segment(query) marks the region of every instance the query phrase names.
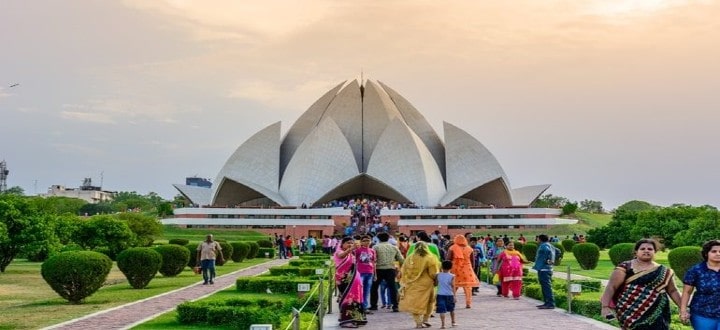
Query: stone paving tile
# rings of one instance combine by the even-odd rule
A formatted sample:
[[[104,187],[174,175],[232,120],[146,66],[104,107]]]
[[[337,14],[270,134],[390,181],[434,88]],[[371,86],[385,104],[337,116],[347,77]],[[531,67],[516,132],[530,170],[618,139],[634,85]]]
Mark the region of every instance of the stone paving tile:
[[[202,276],[199,277],[199,282],[193,285],[143,300],[120,306],[46,328],[47,329],[71,329],[76,330],[93,329],[126,329],[146,321],[173,309],[181,303],[201,298],[235,285],[236,278],[246,276],[254,276],[266,272],[268,268],[285,264],[290,260],[287,259],[276,259],[265,263],[233,272],[216,278],[213,285],[202,285]]]
[[[464,308],[464,297],[462,290],[458,291],[459,308],[456,309],[456,319],[458,326],[450,328],[450,315],[446,315],[446,329],[491,329],[495,330],[524,329],[554,330],[561,329],[565,330],[576,329],[590,330],[601,329],[617,329],[612,326],[592,319],[569,313],[562,309],[546,310],[539,310],[535,306],[543,302],[525,297],[515,300],[495,296],[496,290],[494,286],[485,285],[480,288],[478,295],[473,297],[472,309]],[[414,322],[409,314],[400,312],[395,314],[389,310],[379,310],[368,316],[368,324],[361,328],[368,329],[414,329]],[[323,320],[325,330],[332,330],[343,329],[338,326],[337,303],[333,307],[333,313],[325,316]],[[428,322],[432,324],[431,329],[440,329],[440,319],[437,315]]]

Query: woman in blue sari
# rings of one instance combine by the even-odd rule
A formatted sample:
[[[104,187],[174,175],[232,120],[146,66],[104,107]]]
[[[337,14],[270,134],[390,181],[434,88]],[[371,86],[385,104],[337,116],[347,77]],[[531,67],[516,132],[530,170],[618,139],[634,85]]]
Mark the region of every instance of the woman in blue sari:
[[[344,328],[356,328],[367,323],[363,301],[363,290],[361,277],[356,268],[356,259],[354,253],[356,246],[352,237],[346,237],[341,240],[341,245],[336,251],[334,255],[334,259],[336,267],[335,279],[336,285],[340,294],[338,298],[340,312],[339,325]]]

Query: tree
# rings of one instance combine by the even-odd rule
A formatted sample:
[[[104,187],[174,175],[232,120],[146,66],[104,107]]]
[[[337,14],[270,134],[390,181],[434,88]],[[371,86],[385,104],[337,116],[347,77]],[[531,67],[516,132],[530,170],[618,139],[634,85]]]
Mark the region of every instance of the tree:
[[[13,195],[24,196],[24,189],[21,187],[17,186],[13,186],[0,193],[1,194],[8,194]]]
[[[577,203],[573,203],[569,202],[562,207],[562,214],[565,215],[570,215],[575,213],[578,207]]]
[[[77,234],[77,243],[85,248],[90,250],[103,247],[107,248],[115,255],[121,251],[131,246],[135,239],[135,235],[129,227],[127,222],[108,215],[96,215],[85,221],[81,225]]]
[[[162,224],[158,221],[156,217],[133,212],[118,213],[117,218],[126,222],[130,230],[135,234],[136,240],[136,246],[146,247],[152,245],[154,239],[162,233]]]
[[[43,223],[41,214],[31,205],[25,197],[13,194],[0,194],[0,222],[3,228],[0,232],[0,272],[4,272],[6,268],[10,263],[25,247],[34,242],[44,241],[48,239],[48,232]]]
[[[76,198],[53,196],[48,197],[32,197],[31,201],[40,211],[53,214],[58,214],[58,215],[67,213],[76,215],[80,213],[80,209],[88,203],[82,199]]]
[[[604,213],[602,202],[598,201],[591,200],[586,199],[582,201],[581,201],[579,207],[580,211],[584,212],[593,213]]]
[[[679,232],[674,237],[674,242],[675,246],[700,246],[706,241],[720,237],[720,212],[712,206],[703,206],[703,210],[697,215],[697,217],[691,220],[687,229]]]
[[[641,211],[657,209],[659,207],[644,201],[633,200],[625,203],[620,206],[615,211],[637,212]]]
[[[531,206],[537,208],[562,208],[566,204],[570,202],[566,197],[555,196],[551,194],[546,194],[541,196],[532,203]]]
[[[110,202],[101,202],[99,203],[90,203],[86,204],[80,208],[79,213],[80,215],[91,216],[101,214],[109,214],[117,212]]]

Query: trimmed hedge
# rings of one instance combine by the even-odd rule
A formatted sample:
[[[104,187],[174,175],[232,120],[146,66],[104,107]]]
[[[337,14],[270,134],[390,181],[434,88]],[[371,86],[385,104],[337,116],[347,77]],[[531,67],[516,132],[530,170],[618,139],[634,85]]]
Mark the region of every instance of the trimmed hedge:
[[[281,302],[270,302],[266,300],[248,301],[237,299],[225,301],[207,302],[203,301],[187,302],[178,305],[177,309],[179,322],[185,324],[203,324],[209,326],[228,326],[235,329],[249,329],[252,324],[272,324],[274,328],[280,328],[282,318],[290,312],[290,308]]]
[[[536,243],[532,242],[527,242],[523,247],[522,253],[524,254],[527,259],[531,262],[535,262],[538,246]]]
[[[297,284],[304,283],[313,283],[317,281],[316,279],[302,278],[292,278],[284,276],[261,276],[259,277],[241,277],[236,280],[236,287],[237,291],[242,292],[266,293],[266,290],[269,289],[274,293],[289,294],[293,294],[297,292]]]
[[[239,263],[246,259],[250,248],[248,244],[245,242],[234,242],[230,244],[233,246],[233,251],[231,259],[233,260],[233,262]]]
[[[259,246],[257,242],[248,242],[249,247],[250,247],[247,257],[247,259],[253,259],[258,256]]]
[[[257,240],[256,242],[260,248],[273,248],[273,242],[267,239],[259,239],[261,240]]]
[[[694,265],[704,261],[701,251],[701,247],[695,246],[683,246],[671,250],[668,255],[668,259],[670,266],[678,277],[681,281],[684,277],[686,272]]]
[[[595,269],[597,266],[599,260],[600,250],[596,244],[592,243],[579,243],[574,246],[572,251],[577,261],[583,270],[588,270]]]
[[[296,276],[303,276],[303,277],[315,275],[315,268],[303,267],[279,266],[269,268],[270,276],[281,276],[285,275]],[[321,268],[325,268],[324,266]]]
[[[181,238],[176,238],[172,239],[169,239],[168,244],[174,244],[182,246],[185,246],[189,244],[191,242],[187,239]]]
[[[561,241],[562,246],[563,246],[565,251],[572,251],[573,248],[576,243],[574,240],[570,239],[566,239]]]
[[[265,253],[269,253],[268,254],[267,258],[273,259],[275,256],[275,252],[276,252],[274,248],[260,248],[258,252],[258,253],[257,257],[261,258],[265,258]]]
[[[157,251],[152,248],[142,247],[135,247],[120,252],[117,257],[117,265],[120,270],[125,276],[131,286],[135,289],[141,289],[146,287],[155,276],[163,263],[163,256]]]
[[[614,245],[608,250],[608,254],[613,265],[616,266],[620,263],[624,261],[631,260],[634,258],[635,254],[634,247],[635,243],[619,243]]]
[[[326,267],[325,262],[325,261],[330,260],[326,258],[327,259],[294,259],[290,260],[288,264],[291,266],[296,267],[312,267],[317,268]]]
[[[158,271],[165,277],[171,277],[179,275],[189,263],[191,256],[190,251],[184,246],[173,244],[158,246],[154,248],[162,257],[162,265]]]
[[[223,241],[218,241],[222,250],[222,252],[223,258],[219,258],[219,255],[217,256],[216,261],[216,266],[222,266],[230,260],[231,260],[234,250],[231,244]]]
[[[104,283],[112,267],[112,261],[105,255],[97,252],[89,251],[70,251],[57,254],[47,259],[41,266],[41,273],[43,278],[50,286],[55,291],[63,298],[74,304],[78,304],[98,290]]]

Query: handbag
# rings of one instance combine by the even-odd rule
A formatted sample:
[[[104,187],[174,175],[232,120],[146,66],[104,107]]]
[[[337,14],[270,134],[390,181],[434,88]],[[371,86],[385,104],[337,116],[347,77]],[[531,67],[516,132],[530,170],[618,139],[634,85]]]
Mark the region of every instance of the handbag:
[[[497,273],[495,273],[493,277],[492,282],[495,286],[496,285],[502,284],[500,282],[499,274]]]
[[[193,272],[196,274],[201,274],[202,270],[203,269],[199,266],[195,266],[194,268],[193,266]]]

